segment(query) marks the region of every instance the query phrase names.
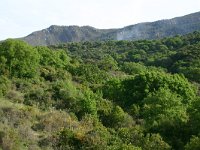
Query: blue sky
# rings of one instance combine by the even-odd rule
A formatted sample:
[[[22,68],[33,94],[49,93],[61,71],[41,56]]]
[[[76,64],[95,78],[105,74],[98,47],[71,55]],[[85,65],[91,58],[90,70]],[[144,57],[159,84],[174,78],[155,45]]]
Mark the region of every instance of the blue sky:
[[[51,25],[80,25],[78,26],[88,25],[93,26],[97,28],[118,28],[137,23],[141,22],[154,21],[162,19],[167,19],[188,14],[191,13],[200,11],[200,0],[1,0],[0,5],[0,40],[11,38],[22,37],[27,35],[34,31],[43,29],[48,27]]]

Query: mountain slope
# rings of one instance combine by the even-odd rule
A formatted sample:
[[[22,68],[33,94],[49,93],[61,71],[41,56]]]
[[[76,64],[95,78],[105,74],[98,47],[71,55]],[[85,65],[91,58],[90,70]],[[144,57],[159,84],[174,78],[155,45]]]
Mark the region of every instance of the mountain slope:
[[[181,35],[189,33],[200,29],[200,12],[195,13],[191,14],[185,16],[173,18],[174,19],[162,20],[153,22],[141,23],[135,25],[131,25],[123,28],[117,29],[98,29],[88,26],[78,27],[80,26],[56,26],[54,25],[40,31],[33,32],[33,33],[21,39],[27,42],[32,45],[51,45],[58,44],[66,42],[78,42],[82,41],[105,40],[129,40],[152,39],[157,39],[165,37],[173,36],[178,34]]]
[[[109,33],[110,36],[108,37],[111,37],[116,40],[130,40],[149,39],[159,39],[165,37],[174,36],[178,34],[182,35],[185,34],[198,30],[200,30],[200,12],[195,13],[191,14],[181,17],[177,17],[172,19],[156,21],[154,22],[144,23],[140,23],[138,24],[125,27],[112,33]]]
[[[79,27],[77,26],[59,26],[53,25],[49,27],[49,28],[34,32],[31,34],[23,38],[22,39],[32,45],[52,45],[67,42],[73,42],[86,41],[96,39],[103,34],[105,34],[112,31],[112,30],[103,30],[98,29],[88,26]]]

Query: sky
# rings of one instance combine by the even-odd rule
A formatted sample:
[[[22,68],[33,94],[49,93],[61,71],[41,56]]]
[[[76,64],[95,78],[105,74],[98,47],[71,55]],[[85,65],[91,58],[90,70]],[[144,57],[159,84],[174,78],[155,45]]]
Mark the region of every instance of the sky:
[[[192,13],[200,11],[200,0],[0,0],[0,40],[11,38],[23,37],[35,31],[47,28],[52,25],[77,25],[81,26],[88,25],[98,28],[102,29],[113,28],[119,28],[130,25],[142,22],[149,22],[164,19],[169,19],[174,17],[181,16]]]

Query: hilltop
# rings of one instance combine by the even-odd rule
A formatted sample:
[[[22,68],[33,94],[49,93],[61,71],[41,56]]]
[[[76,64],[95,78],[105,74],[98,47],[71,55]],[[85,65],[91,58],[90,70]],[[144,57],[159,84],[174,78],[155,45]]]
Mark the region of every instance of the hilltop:
[[[21,39],[27,42],[32,45],[52,45],[59,44],[67,42],[93,41],[118,40],[137,40],[150,39],[148,40],[156,39],[160,39],[166,37],[171,37],[177,35],[182,35],[196,31],[200,30],[200,12],[196,12],[198,13],[194,13],[180,17],[172,18],[174,19],[161,20],[153,22],[148,22],[131,25],[122,28],[116,29],[97,29],[93,27],[89,26],[81,26],[83,27],[75,26],[61,26],[53,25],[46,29],[39,31],[34,32],[27,36],[22,38]]]

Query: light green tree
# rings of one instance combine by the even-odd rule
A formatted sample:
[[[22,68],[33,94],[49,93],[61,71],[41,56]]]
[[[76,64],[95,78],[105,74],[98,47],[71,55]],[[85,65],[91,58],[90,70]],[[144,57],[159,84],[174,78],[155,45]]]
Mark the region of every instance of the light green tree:
[[[0,57],[3,62],[0,62],[1,66],[3,65],[4,67],[3,69],[8,71],[11,79],[13,76],[18,77],[31,77],[36,76],[39,63],[39,55],[37,51],[26,43],[22,41],[9,39],[0,44]]]

